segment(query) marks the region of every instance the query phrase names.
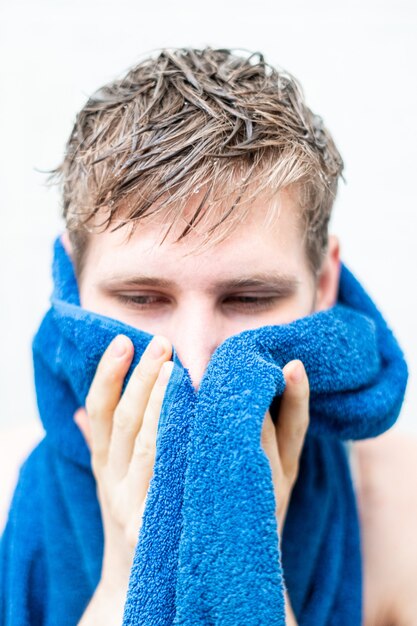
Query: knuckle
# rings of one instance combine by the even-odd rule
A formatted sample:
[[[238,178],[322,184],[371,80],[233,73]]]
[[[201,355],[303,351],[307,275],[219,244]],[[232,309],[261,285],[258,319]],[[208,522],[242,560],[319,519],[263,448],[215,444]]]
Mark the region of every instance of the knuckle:
[[[142,432],[140,431],[136,438],[134,448],[134,452],[135,456],[141,456],[151,458],[153,458],[155,454],[156,448],[155,444],[147,438],[143,436]]]
[[[162,409],[162,404],[164,393],[157,389],[157,393],[152,393],[148,402],[147,409],[153,421],[158,420]]]
[[[118,384],[123,377],[124,379],[124,371],[119,367],[115,367],[113,363],[112,363],[107,366],[103,372],[102,376],[103,380],[103,383],[107,385]]]
[[[92,383],[93,387],[97,385],[112,384],[119,383],[121,378],[124,378],[126,364],[122,361],[120,362],[111,357],[106,351],[101,358],[97,367]]]
[[[130,413],[127,410],[123,405],[118,405],[114,413],[113,418],[113,426],[119,430],[126,431],[132,431],[133,425]]]
[[[109,497],[108,496],[107,503],[107,507],[110,515],[112,519],[116,521],[118,523],[120,523],[121,519],[121,510],[115,498]]]
[[[144,384],[148,383],[151,376],[151,371],[150,373],[149,369],[146,364],[142,361],[140,361],[136,367],[133,373],[134,378],[140,383]]]
[[[293,437],[298,440],[301,440],[305,437],[308,426],[309,421],[307,416],[307,419],[305,419],[294,425],[293,432]]]

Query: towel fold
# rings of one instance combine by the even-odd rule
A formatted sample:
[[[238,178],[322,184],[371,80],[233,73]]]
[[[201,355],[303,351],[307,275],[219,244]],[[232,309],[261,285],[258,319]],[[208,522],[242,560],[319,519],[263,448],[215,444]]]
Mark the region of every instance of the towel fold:
[[[265,326],[229,337],[214,351],[197,392],[173,347],[174,368],[166,393],[158,427],[156,459],[133,564],[125,606],[124,626],[285,625],[284,586],[288,591],[299,626],[360,626],[362,618],[362,571],[358,514],[343,441],[376,436],[391,427],[399,414],[407,382],[407,367],[399,345],[373,302],[351,272],[342,263],[338,303],[330,309],[312,314],[288,324]],[[5,626],[47,625],[76,626],[99,580],[103,550],[103,531],[88,449],[72,417],[83,404],[101,355],[113,337],[120,333],[130,336],[136,350],[125,384],[153,335],[81,308],[73,266],[58,237],[54,247],[52,303],[33,341],[35,379],[39,411],[47,435],[22,467],[1,545],[0,616]],[[301,455],[299,473],[289,504],[281,545],[277,532],[276,505],[270,467],[260,442],[263,419],[269,407],[275,421],[285,384],[282,369],[292,359],[302,359],[310,381],[310,423]]]

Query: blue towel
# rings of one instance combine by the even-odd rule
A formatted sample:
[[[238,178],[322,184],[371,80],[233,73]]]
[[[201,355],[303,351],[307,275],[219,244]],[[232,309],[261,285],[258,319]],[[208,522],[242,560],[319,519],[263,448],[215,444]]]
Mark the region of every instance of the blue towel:
[[[174,368],[166,393],[158,428],[156,460],[130,578],[123,624],[147,626],[276,626],[285,624],[283,593],[286,586],[299,626],[359,626],[362,621],[362,585],[361,548],[357,510],[344,441],[376,436],[391,427],[399,414],[407,382],[407,368],[401,349],[377,308],[351,272],[343,263],[337,305],[284,325],[270,325],[231,336],[214,351],[197,393],[174,348]],[[0,579],[0,622],[5,626],[76,626],[99,580],[103,551],[103,529],[88,449],[72,415],[83,404],[102,353],[113,337],[122,332],[132,339],[136,353],[125,383],[153,335],[81,308],[73,266],[58,237],[55,243],[53,267],[54,289],[49,308],[33,341],[35,380],[39,410],[46,436],[23,463],[1,544]],[[301,358],[309,375],[311,419],[300,461],[299,473],[290,502],[281,545],[277,531],[276,506],[269,462],[260,444],[262,424],[268,407],[276,421],[285,381],[281,370],[288,361]]]

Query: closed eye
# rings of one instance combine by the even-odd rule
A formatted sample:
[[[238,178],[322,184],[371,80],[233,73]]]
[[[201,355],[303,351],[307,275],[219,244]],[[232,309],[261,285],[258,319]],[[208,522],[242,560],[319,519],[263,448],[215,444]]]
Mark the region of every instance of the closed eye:
[[[136,306],[140,308],[141,307],[153,306],[157,304],[163,304],[169,302],[169,300],[160,296],[137,295],[116,294],[117,299],[121,302],[127,304],[131,304]]]
[[[230,296],[224,300],[224,304],[229,305],[240,308],[252,309],[267,308],[273,305],[279,300],[279,296],[266,296],[262,297],[252,296]]]
[[[270,307],[280,300],[280,296],[262,296],[235,295],[226,297],[222,300],[221,304],[229,308],[234,308],[252,310]],[[131,306],[137,309],[143,310],[160,306],[164,306],[170,303],[170,299],[166,297],[158,295],[121,294],[119,293],[115,295],[119,301],[123,303]]]

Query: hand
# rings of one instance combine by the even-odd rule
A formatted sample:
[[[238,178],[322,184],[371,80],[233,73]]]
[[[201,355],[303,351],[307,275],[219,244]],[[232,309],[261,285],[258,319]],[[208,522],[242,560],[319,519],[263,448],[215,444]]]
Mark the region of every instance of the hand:
[[[152,359],[147,348],[120,399],[123,382],[133,356],[133,347],[129,339],[123,336],[120,340],[114,340],[103,355],[88,394],[86,404],[87,412],[81,408],[74,416],[91,450],[93,471],[96,478],[104,528],[105,543],[101,582],[79,626],[95,623],[97,618],[104,619],[106,624],[118,624],[121,618],[135,546],[146,501],[146,496],[154,465],[157,425],[164,394],[173,363],[162,364],[171,356],[171,347],[165,338],[160,337],[164,350],[160,357]],[[277,514],[282,529],[290,495],[298,470],[298,459],[302,444],[300,440],[307,427],[302,418],[308,422],[308,382],[301,363],[302,380],[297,383],[293,366],[289,364],[283,369],[287,386],[282,399],[277,433],[268,411],[264,424],[262,440],[272,468],[278,505]],[[287,597],[288,624],[296,624],[295,619],[291,622],[292,611]],[[277,443],[287,441],[288,446],[282,455]],[[120,341],[124,350],[112,350]],[[169,370],[162,376],[157,374],[165,369]],[[114,611],[114,620],[110,617],[109,610]],[[306,412],[301,410],[307,404]]]
[[[265,416],[261,437],[261,444],[270,462],[276,503],[276,514],[279,534],[281,538],[291,494],[298,474],[300,457],[309,422],[309,386],[307,374],[301,361],[293,360],[286,365],[283,369],[286,387],[282,396],[276,427],[268,410]],[[287,625],[296,626],[296,622],[287,593],[285,593]]]
[[[173,350],[168,340],[162,336],[154,337],[134,370],[122,395],[122,386],[133,357],[134,348],[130,338],[120,335],[113,340],[104,353],[99,363],[86,400],[86,410],[80,409],[74,416],[91,450],[91,463],[96,482],[104,529],[104,550],[102,571],[98,592],[100,598],[113,597],[120,618],[122,614],[134,553],[142,520],[148,490],[154,467],[158,421],[166,388],[173,364],[169,359]],[[115,618],[106,623],[117,623]],[[100,600],[101,609],[104,603]]]

